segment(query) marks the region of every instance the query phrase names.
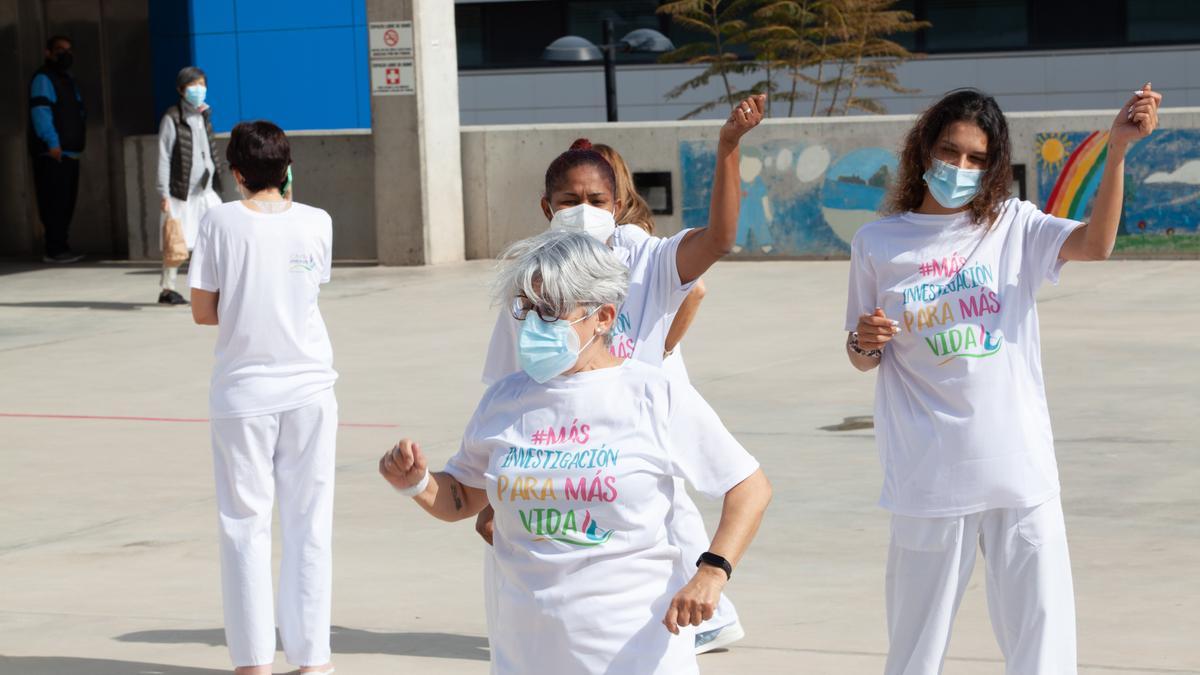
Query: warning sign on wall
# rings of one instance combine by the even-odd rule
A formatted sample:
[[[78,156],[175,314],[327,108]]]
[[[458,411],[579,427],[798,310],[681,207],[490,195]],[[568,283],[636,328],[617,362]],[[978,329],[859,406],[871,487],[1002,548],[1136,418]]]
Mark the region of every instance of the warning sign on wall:
[[[370,60],[383,59],[412,58],[414,54],[413,47],[413,26],[412,21],[398,21],[394,22],[369,22],[369,56]]]
[[[415,95],[415,73],[413,61],[409,59],[401,60],[380,60],[371,62],[371,75],[372,95],[378,96],[399,95]]]

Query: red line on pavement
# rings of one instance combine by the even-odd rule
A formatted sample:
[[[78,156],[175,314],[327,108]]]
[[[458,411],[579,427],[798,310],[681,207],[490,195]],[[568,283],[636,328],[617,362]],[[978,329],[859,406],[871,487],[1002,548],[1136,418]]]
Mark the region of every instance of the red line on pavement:
[[[0,417],[15,418],[45,419],[84,420],[120,421],[164,422],[169,423],[207,423],[210,419],[204,418],[175,418],[159,417],[125,416],[79,415],[22,413],[0,413]],[[340,423],[339,427],[362,428],[399,428],[398,424],[364,423]]]

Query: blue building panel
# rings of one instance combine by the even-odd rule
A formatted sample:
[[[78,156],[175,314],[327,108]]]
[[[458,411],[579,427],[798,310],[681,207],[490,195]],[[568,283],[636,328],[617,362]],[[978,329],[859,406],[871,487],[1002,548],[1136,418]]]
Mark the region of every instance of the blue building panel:
[[[239,69],[238,46],[235,33],[193,35],[193,54],[194,64],[204,70],[208,77],[207,101],[213,107],[212,122],[215,130],[219,132],[230,130],[243,116],[241,111],[242,105],[239,84],[244,76]]]
[[[209,76],[208,100],[213,107],[213,123],[216,131],[227,132],[239,121],[249,119],[271,119],[287,130],[312,129],[370,128],[370,70],[367,49],[366,0],[154,0],[149,4],[156,116],[179,99],[174,87],[175,74],[184,66],[194,65],[204,69]]]
[[[358,2],[365,4],[365,0],[236,0],[237,31],[253,31],[288,30],[352,26],[354,22],[353,3]]]
[[[235,17],[235,0],[196,0],[190,3],[191,32],[195,34],[226,33],[236,32],[238,28]]]
[[[243,75],[241,83],[241,114],[248,119],[268,118],[286,129],[324,129],[358,127],[353,28],[345,27],[288,31],[239,32],[238,37],[238,53]]]

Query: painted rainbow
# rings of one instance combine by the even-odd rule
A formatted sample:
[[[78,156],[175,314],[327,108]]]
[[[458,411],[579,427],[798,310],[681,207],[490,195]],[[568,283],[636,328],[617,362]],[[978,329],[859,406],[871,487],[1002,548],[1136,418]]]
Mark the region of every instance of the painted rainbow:
[[[1045,212],[1055,216],[1079,220],[1085,220],[1086,211],[1100,184],[1107,153],[1108,132],[1093,132],[1073,150],[1059,175],[1046,203]]]

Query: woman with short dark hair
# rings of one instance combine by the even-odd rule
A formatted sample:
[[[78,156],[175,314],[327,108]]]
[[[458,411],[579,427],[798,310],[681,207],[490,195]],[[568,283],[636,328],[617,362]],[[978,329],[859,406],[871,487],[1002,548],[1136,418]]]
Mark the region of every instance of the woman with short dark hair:
[[[973,89],[952,92],[921,114],[906,138],[887,218],[863,226],[853,239],[846,325],[848,358],[859,371],[879,370],[875,404],[876,438],[885,476],[880,504],[892,513],[886,588],[889,648],[886,675],[940,674],[954,617],[981,548],[986,559],[988,608],[1008,672],[1026,675],[1069,675],[1076,672],[1074,595],[1051,427],[1042,375],[1036,294],[1043,281],[1055,282],[1065,261],[1106,259],[1112,251],[1122,210],[1124,159],[1131,145],[1155,130],[1160,96],[1147,84],[1122,107],[1107,134],[1107,161],[1088,224],[1044,214],[1032,203],[1011,198],[1011,148],[1006,118],[993,98]]]
[[[187,249],[193,250],[200,220],[208,209],[220,203],[221,175],[222,170],[216,158],[210,107],[206,102],[207,80],[205,72],[197,67],[189,66],[180,70],[176,78],[176,90],[181,98],[164,113],[160,125],[158,145],[157,190],[160,196],[163,219],[172,218],[180,224]],[[179,263],[164,259],[158,303],[175,305],[186,304],[186,300],[175,290]],[[166,244],[165,229],[160,234],[160,241]]]
[[[331,218],[325,211],[285,199],[282,192],[291,158],[287,136],[274,123],[260,121],[239,124],[233,129],[226,155],[243,199],[211,208],[200,223],[190,274],[195,323],[218,326],[216,360],[210,388],[210,413],[219,518],[223,599],[227,643],[238,675],[268,675],[274,660],[276,623],[287,659],[303,673],[330,673],[331,540],[335,445],[338,415],[331,345],[317,302],[320,286],[330,280],[332,239]],[[271,522],[277,497],[283,544],[277,618],[272,609]]]

